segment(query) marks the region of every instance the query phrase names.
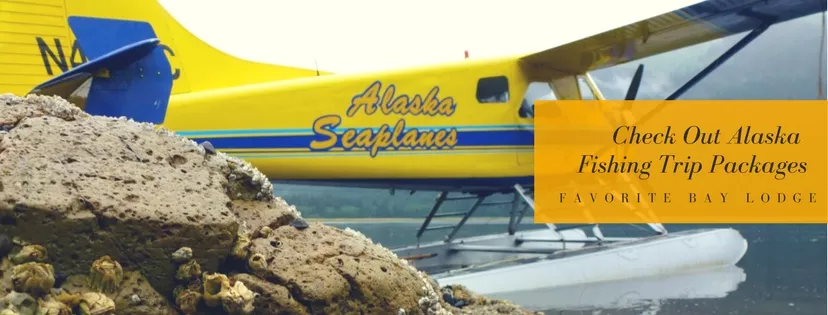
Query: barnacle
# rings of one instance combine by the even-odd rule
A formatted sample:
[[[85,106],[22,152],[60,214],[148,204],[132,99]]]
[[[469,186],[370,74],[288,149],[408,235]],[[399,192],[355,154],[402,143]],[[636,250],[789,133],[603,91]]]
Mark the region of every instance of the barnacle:
[[[268,226],[262,226],[258,231],[256,237],[257,238],[266,238],[274,231]]]
[[[12,277],[12,284],[15,291],[28,293],[34,296],[41,296],[50,292],[50,289],[55,285],[54,270],[51,264],[32,262],[14,266]]]
[[[104,294],[97,292],[86,292],[81,295],[79,305],[81,315],[105,315],[103,314],[112,315],[115,311],[115,302]]]
[[[268,264],[264,255],[260,253],[255,253],[250,257],[248,261],[248,265],[250,269],[253,273],[258,275],[263,272],[267,270]]]
[[[183,247],[173,252],[172,257],[173,261],[177,263],[183,263],[189,261],[193,256],[193,252],[191,248],[189,247]]]
[[[139,305],[142,301],[140,297],[136,294],[132,294],[129,299],[131,303],[135,305]]]
[[[175,298],[175,302],[179,309],[185,314],[189,315],[197,313],[197,307],[200,302],[202,298],[202,293],[197,288],[190,288],[179,286],[174,291]]]
[[[235,257],[242,260],[247,260],[249,253],[248,249],[251,244],[251,241],[249,237],[246,232],[239,231],[236,242],[233,249],[231,254]]]
[[[22,264],[28,262],[45,262],[48,256],[48,252],[46,248],[41,245],[31,244],[29,245],[24,245],[19,252],[9,257],[11,262],[15,264]]]
[[[63,289],[60,293],[55,296],[55,299],[60,302],[70,307],[71,308],[75,308],[73,307],[78,306],[81,300],[81,295],[79,294],[71,294],[64,290]]]
[[[94,290],[106,293],[113,293],[117,290],[120,283],[123,278],[123,270],[120,264],[109,256],[103,256],[92,263],[90,271],[89,285]]]
[[[204,288],[203,293],[203,297],[206,304],[211,307],[218,306],[221,302],[222,297],[228,294],[231,288],[228,277],[219,273],[203,273],[203,284]]]
[[[179,266],[176,275],[176,279],[183,281],[189,281],[187,280],[197,279],[201,274],[201,270],[199,265],[196,260],[191,260],[185,264]]]
[[[23,239],[18,236],[14,236],[12,239],[12,243],[18,246],[23,246],[30,245],[31,243]]]
[[[227,293],[221,297],[223,307],[226,312],[232,315],[239,315],[252,313],[254,309],[254,299],[260,295],[250,290],[240,281],[236,281],[233,286]]]
[[[71,308],[52,297],[48,295],[45,299],[41,299],[38,306],[39,307],[37,315],[72,315],[72,311]]]
[[[4,306],[5,310],[11,311],[11,314],[20,315],[35,315],[37,311],[37,301],[29,294],[13,291],[4,297]]]

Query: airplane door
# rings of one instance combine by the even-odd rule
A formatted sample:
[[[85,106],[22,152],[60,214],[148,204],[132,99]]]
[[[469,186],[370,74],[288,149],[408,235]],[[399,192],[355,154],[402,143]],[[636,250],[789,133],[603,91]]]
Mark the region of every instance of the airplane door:
[[[573,77],[565,77],[552,82],[533,82],[529,84],[523,100],[524,104],[533,107],[536,100],[556,100],[560,99],[583,100],[588,100],[603,99],[603,97],[595,94],[601,91],[593,91],[581,75]],[[533,150],[517,150],[517,159],[518,165],[534,164],[534,157]],[[525,129],[532,133],[531,136],[534,137],[534,120],[521,112],[518,116],[518,124],[531,126],[531,129]],[[523,153],[526,151],[531,151],[531,154]]]
[[[553,100],[557,99],[549,83],[545,82],[531,82],[528,86],[522,101],[522,107],[526,107],[533,108],[535,100]],[[517,116],[517,124],[521,126],[521,137],[534,137],[534,120],[531,115],[524,111],[520,111]],[[530,165],[534,164],[534,153],[533,148],[524,148],[516,151],[518,165]]]

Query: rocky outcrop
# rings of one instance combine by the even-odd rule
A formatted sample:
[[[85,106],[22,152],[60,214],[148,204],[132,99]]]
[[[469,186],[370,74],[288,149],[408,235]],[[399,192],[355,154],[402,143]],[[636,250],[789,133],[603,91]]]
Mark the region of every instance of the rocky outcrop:
[[[231,250],[240,222],[232,211],[232,200],[258,197],[275,209],[270,212],[293,216],[286,203],[275,201],[263,186],[266,182],[262,176],[257,184],[253,179],[252,168],[244,162],[215,155],[206,155],[203,149],[185,139],[170,136],[167,132],[153,127],[117,119],[90,116],[67,103],[51,98],[31,96],[25,101],[7,96],[0,107],[0,125],[9,130],[0,143],[0,195],[0,218],[2,232],[48,247],[52,262],[58,270],[71,274],[85,273],[93,260],[107,254],[127,268],[135,268],[145,275],[157,290],[168,293],[172,291],[175,268],[169,258],[170,253],[179,247],[191,247],[196,254],[195,258],[206,269],[215,270]]]
[[[307,307],[309,313],[318,314],[361,313],[368,314],[381,313],[392,308],[416,309],[418,300],[422,295],[421,290],[401,290],[400,288],[421,282],[421,279],[388,250],[373,244],[349,230],[343,230],[315,223],[304,229],[297,229],[290,226],[283,226],[275,229],[267,235],[253,240],[250,247],[251,255],[264,259],[264,264],[257,268],[251,268],[250,272],[263,279],[286,288],[294,298]],[[357,299],[361,303],[352,303]]]
[[[302,222],[300,212],[273,194],[269,180],[248,164],[151,125],[132,122],[126,119],[90,116],[60,98],[37,96],[18,97],[0,94],[0,232],[16,240],[12,257],[31,244],[43,245],[43,254],[32,274],[51,268],[57,274],[73,275],[64,281],[58,275],[54,291],[38,298],[41,304],[72,301],[74,308],[96,302],[104,310],[112,304],[116,314],[193,314],[222,312],[268,314],[446,314],[470,312],[484,303],[468,303],[461,309],[448,304],[430,279],[386,249],[376,245],[356,231]],[[5,271],[0,286],[10,294],[17,293]],[[503,314],[524,313],[517,307],[504,312],[488,308],[485,313]],[[8,270],[22,262],[5,260],[2,267]]]

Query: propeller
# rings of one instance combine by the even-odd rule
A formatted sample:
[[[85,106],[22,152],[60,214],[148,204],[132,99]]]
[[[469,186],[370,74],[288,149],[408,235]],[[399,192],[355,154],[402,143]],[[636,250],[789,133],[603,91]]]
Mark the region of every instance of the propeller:
[[[624,100],[628,101],[632,101],[636,99],[640,86],[643,74],[644,65],[640,64],[637,68],[632,78],[631,82]],[[667,234],[667,229],[660,223],[647,223],[658,235]],[[641,182],[642,188],[648,191],[653,191],[648,182]],[[623,106],[623,110],[631,110],[632,103],[626,102]],[[622,150],[624,155],[628,154],[630,148],[628,146],[624,146]],[[632,124],[632,121],[627,121],[627,117],[622,116],[626,124]]]
[[[629,87],[626,95],[625,100],[635,100],[640,86],[643,74],[644,65],[640,64],[637,69],[633,77]]]

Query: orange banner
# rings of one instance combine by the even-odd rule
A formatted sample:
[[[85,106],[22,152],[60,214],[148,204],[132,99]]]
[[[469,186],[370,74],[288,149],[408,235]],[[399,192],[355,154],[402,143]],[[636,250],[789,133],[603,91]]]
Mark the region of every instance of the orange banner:
[[[537,101],[535,108],[535,223],[828,223],[828,101],[725,101],[701,100],[692,101]]]

